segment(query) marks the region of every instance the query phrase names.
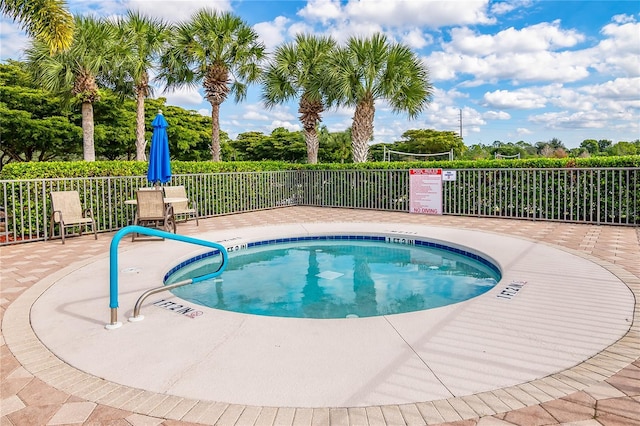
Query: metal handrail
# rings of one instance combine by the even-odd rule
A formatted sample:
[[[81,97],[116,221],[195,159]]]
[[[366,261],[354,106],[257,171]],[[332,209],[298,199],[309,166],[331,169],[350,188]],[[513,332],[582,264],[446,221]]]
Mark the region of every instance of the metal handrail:
[[[160,237],[203,246],[219,250],[222,256],[222,262],[220,266],[216,271],[171,285],[157,288],[147,291],[139,298],[134,311],[134,321],[140,319],[138,314],[140,309],[139,304],[148,296],[164,290],[169,290],[178,286],[196,283],[219,276],[223,272],[226,267],[228,259],[228,254],[225,247],[217,243],[162,231],[155,229],[134,225],[123,228],[116,233],[113,238],[110,245],[110,323],[104,327],[110,330],[118,328],[123,324],[117,321],[118,295],[118,254],[117,249],[119,243],[124,236],[131,233],[137,233],[150,236]]]

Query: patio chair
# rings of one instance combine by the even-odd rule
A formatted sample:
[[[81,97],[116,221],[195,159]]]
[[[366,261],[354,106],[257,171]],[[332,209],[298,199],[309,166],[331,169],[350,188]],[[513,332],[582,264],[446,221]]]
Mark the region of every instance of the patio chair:
[[[173,207],[174,216],[179,217],[183,220],[180,221],[185,221],[195,217],[196,225],[199,226],[198,218],[197,203],[188,199],[185,188],[182,184],[178,186],[164,186],[165,198],[183,198],[187,201],[174,202],[170,203]]]
[[[144,226],[156,228],[170,232],[176,233],[176,225],[172,206],[164,204],[164,198],[162,190],[138,190],[136,194],[137,202],[137,206],[134,221],[134,225]],[[134,241],[137,234],[132,232],[132,241]]]
[[[91,209],[84,209],[82,208],[78,191],[52,191],[50,194],[51,199],[52,211],[50,223],[50,237],[54,238],[54,226],[57,222],[59,225],[62,244],[65,244],[65,236],[67,228],[79,227],[79,235],[82,235],[84,228],[91,226],[95,239],[97,239],[97,235],[93,213]]]

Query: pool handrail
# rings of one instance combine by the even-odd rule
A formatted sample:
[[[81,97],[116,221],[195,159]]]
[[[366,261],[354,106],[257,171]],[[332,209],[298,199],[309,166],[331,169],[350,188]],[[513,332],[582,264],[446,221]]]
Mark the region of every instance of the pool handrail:
[[[136,225],[131,225],[121,229],[114,235],[110,244],[110,309],[111,313],[110,318],[110,323],[104,327],[110,330],[119,328],[122,324],[117,321],[117,310],[119,306],[118,297],[118,247],[119,243],[124,236],[133,232],[145,235],[169,239],[216,249],[222,254],[222,261],[220,266],[216,271],[190,279],[190,283],[196,283],[219,276],[223,272],[227,265],[228,259],[228,253],[225,247],[218,243],[172,233]]]

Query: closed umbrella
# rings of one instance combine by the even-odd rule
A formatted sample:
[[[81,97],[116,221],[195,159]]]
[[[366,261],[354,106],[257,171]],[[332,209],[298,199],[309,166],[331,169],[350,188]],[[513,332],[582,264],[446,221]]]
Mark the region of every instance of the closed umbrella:
[[[152,122],[153,132],[151,143],[147,176],[148,181],[156,185],[159,183],[165,183],[169,181],[171,177],[171,168],[169,151],[167,130],[168,124],[163,115],[161,109]]]

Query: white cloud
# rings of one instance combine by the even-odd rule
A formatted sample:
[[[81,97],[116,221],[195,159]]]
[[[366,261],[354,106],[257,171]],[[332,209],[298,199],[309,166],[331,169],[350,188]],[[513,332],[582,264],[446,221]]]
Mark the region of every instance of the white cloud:
[[[383,27],[377,23],[371,22],[356,22],[344,21],[335,26],[330,27],[327,31],[326,34],[334,38],[339,44],[343,44],[351,37],[365,37],[370,36],[376,33],[383,32]]]
[[[29,39],[21,29],[19,24],[1,15],[0,16],[0,25],[1,29],[0,36],[0,59],[3,60],[10,58],[18,60],[23,56],[23,52],[29,43]]]
[[[511,12],[516,9],[528,7],[533,2],[530,0],[513,0],[509,1],[503,1],[492,3],[490,6],[490,13],[497,15],[502,15]]]
[[[572,113],[564,111],[560,112],[551,112],[530,116],[528,120],[533,123],[543,125],[550,129],[592,129],[605,128],[608,124],[608,119],[597,111],[583,111]]]
[[[210,109],[202,108],[197,110],[197,113],[203,116],[210,117],[211,117],[211,111]]]
[[[339,18],[342,14],[340,0],[309,0],[306,6],[298,12],[298,15],[304,18],[312,20],[317,20],[323,23]]]
[[[524,82],[541,81],[568,82],[581,80],[589,76],[588,68],[597,62],[589,52],[566,50],[574,47],[585,39],[584,35],[580,34],[573,30],[565,30],[560,27],[560,21],[548,22],[519,29],[509,28],[494,34],[481,34],[468,28],[455,28],[451,30],[451,41],[443,44],[443,51],[433,51],[425,60],[432,72],[432,78],[436,81],[452,80],[460,76],[471,75],[476,84],[489,82],[495,83],[501,80],[510,80],[517,84]],[[474,84],[467,80],[465,86],[470,87]]]
[[[398,0],[349,0],[344,7],[344,11],[351,21],[374,22],[387,27],[402,27],[414,25],[422,25],[434,28],[452,25],[479,24],[488,24],[494,21],[486,16],[488,0],[447,1],[437,0],[404,1]]]
[[[352,118],[354,114],[355,110],[355,107],[336,107],[338,108],[333,108],[326,111],[325,112],[325,113],[329,113],[333,116],[345,117]],[[351,125],[350,123],[349,126]]]
[[[445,90],[435,87],[433,91],[432,103],[429,105],[429,109],[433,108],[437,105],[454,105],[457,99],[461,99],[468,98],[468,94],[461,92],[455,88]]]
[[[413,49],[421,49],[433,42],[433,36],[426,34],[418,28],[415,28],[402,35],[401,42],[406,45]]]
[[[324,121],[322,125],[326,125],[327,129],[331,132],[340,132],[344,131],[352,126],[352,120],[349,118],[344,118],[341,120],[337,120],[333,119]],[[376,130],[374,126],[374,135]]]
[[[269,118],[267,115],[258,113],[257,111],[247,111],[247,112],[243,114],[241,118],[245,120],[267,121]]]
[[[520,127],[516,129],[516,134],[520,136],[532,134],[533,132],[530,130],[526,128],[522,128]]]
[[[272,50],[277,46],[281,44],[285,39],[286,26],[290,19],[282,16],[278,16],[272,21],[255,24],[253,27],[259,36],[259,38],[265,45],[268,51]]]
[[[417,27],[423,26],[437,28],[450,25],[489,23],[494,22],[486,16],[487,0],[479,0],[448,2],[437,0],[406,1],[400,0],[350,0],[343,6],[339,0],[310,0],[304,8],[299,11],[298,15],[312,23],[320,23],[326,27],[323,32],[333,37],[340,43],[352,36],[365,37],[377,32],[386,32],[390,39],[398,39],[415,49],[420,49],[432,43],[432,36]],[[288,30],[291,35],[301,31],[297,28]],[[303,28],[308,28],[305,24]]]
[[[274,119],[269,126],[265,127],[266,131],[266,133],[270,134],[274,129],[279,128],[281,127],[286,129],[291,132],[300,131],[301,129],[301,125],[297,123],[292,123],[288,121],[275,120]]]
[[[223,12],[232,10],[230,0],[217,0],[213,2],[209,0],[124,0],[124,8],[133,10],[137,10],[148,16],[163,19],[169,22],[178,22],[188,20],[196,12],[201,9],[206,8]]]
[[[291,24],[287,30],[288,37],[294,38],[298,34],[314,34],[314,30],[312,26],[304,22],[296,22]]]
[[[504,55],[515,53],[519,54],[545,51],[574,46],[584,40],[584,36],[572,30],[560,30],[560,21],[555,21],[551,23],[543,23],[517,30],[512,27],[494,34],[480,34],[468,28],[455,28],[451,30],[452,41],[446,45],[445,49],[470,55],[485,56],[493,54]]]
[[[601,41],[597,47],[593,49],[594,67],[602,72],[607,72],[609,68],[612,72],[623,73],[628,77],[640,76],[640,23],[634,21],[625,23],[620,25],[616,24],[610,24],[603,27],[601,33],[608,38]]]
[[[262,103],[253,103],[251,104],[242,105],[246,112],[242,114],[242,119],[248,119],[264,121],[278,120],[281,121],[294,121],[298,119],[295,114],[291,113],[288,106],[277,105],[267,110]]]
[[[503,111],[489,111],[482,114],[482,118],[489,120],[507,120],[511,118],[511,115]]]
[[[528,109],[541,108],[545,107],[547,100],[543,95],[536,91],[528,89],[524,89],[515,91],[499,90],[485,93],[483,99],[486,105],[493,108],[514,109]]]
[[[275,106],[274,108],[267,110],[268,115],[279,120],[296,120],[297,116],[290,111],[286,106]]]
[[[454,131],[458,132],[460,127],[460,108],[453,106],[444,106],[435,102],[430,105],[428,110],[423,114],[425,118],[416,126],[421,128],[425,127],[443,131]],[[486,124],[477,112],[471,108],[463,108],[463,126]]]
[[[486,125],[487,123],[481,113],[470,107],[466,107],[462,109],[462,123],[465,130],[469,126],[479,126]]]
[[[199,92],[196,88],[179,88],[161,93],[160,96],[167,98],[167,104],[174,105],[197,106],[200,106],[205,100],[203,96]]]
[[[343,6],[339,0],[310,0],[305,7],[298,12],[299,16],[326,24],[331,21],[348,21],[353,24],[365,22],[387,27],[401,27],[417,25],[423,25],[435,28],[452,25],[479,24],[488,24],[494,22],[486,14],[488,0],[449,1],[435,0],[406,1],[398,0],[350,0]]]
[[[618,23],[622,24],[636,21],[635,17],[631,15],[621,14],[612,17],[612,21]]]
[[[593,85],[583,87],[581,91],[598,98],[614,99],[619,101],[626,100],[640,100],[640,77],[636,77],[634,78],[620,78],[602,83],[603,84]]]

